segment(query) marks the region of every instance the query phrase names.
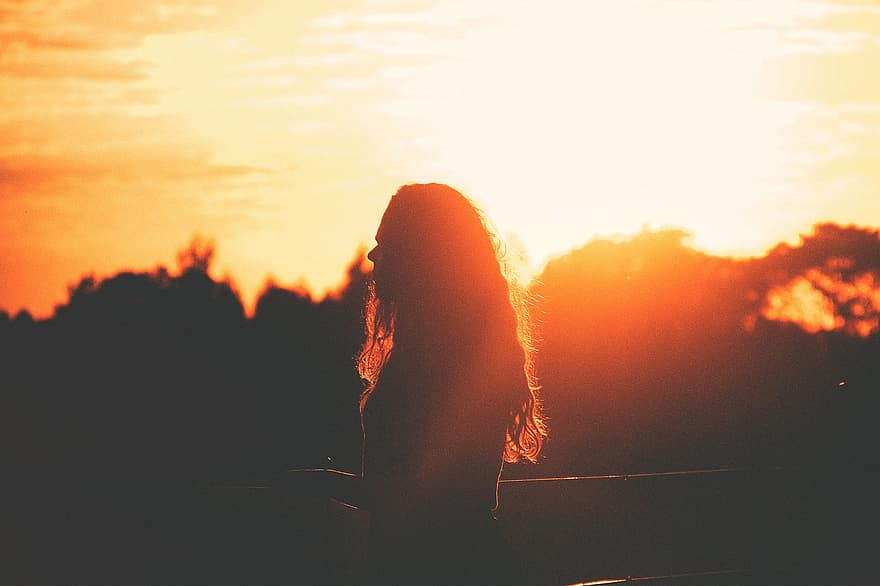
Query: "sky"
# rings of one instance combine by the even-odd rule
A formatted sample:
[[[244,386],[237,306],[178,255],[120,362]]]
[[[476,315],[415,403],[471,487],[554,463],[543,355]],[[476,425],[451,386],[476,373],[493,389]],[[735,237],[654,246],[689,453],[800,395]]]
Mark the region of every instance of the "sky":
[[[24,308],[45,318],[83,275],[109,276],[122,269],[149,270],[160,264],[173,266],[176,253],[198,234],[217,241],[216,278],[231,277],[249,308],[268,277],[283,285],[306,285],[318,296],[337,285],[359,246],[370,246],[385,204],[401,184],[426,181],[447,182],[475,199],[536,271],[549,258],[598,237],[622,237],[647,229],[678,227],[691,232],[693,246],[718,255],[757,256],[779,241],[794,242],[817,221],[880,227],[880,6],[870,2],[622,0],[519,2],[202,0],[180,1],[0,0],[0,308],[12,314]]]

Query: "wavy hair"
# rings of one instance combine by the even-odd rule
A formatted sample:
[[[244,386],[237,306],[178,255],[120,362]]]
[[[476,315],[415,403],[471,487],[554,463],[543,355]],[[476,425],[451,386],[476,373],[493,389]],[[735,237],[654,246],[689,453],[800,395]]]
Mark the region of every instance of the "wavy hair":
[[[485,216],[471,200],[446,184],[406,184],[393,196],[383,217],[380,229],[383,240],[378,245],[393,252],[390,269],[399,286],[383,288],[371,281],[364,311],[365,340],[357,358],[358,372],[367,385],[359,401],[362,415],[383,370],[397,348],[419,343],[433,343],[439,348],[449,348],[463,339],[488,331],[493,337],[489,344],[511,357],[512,380],[511,388],[497,389],[508,412],[503,456],[506,462],[528,461],[536,462],[547,433],[534,366],[534,332],[530,315],[532,301],[525,287],[519,284],[506,260],[504,244]]]

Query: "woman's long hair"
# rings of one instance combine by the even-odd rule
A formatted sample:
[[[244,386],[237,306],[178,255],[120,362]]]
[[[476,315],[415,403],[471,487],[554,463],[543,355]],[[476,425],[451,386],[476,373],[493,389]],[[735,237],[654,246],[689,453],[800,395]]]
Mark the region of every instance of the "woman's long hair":
[[[362,413],[394,349],[423,343],[442,352],[488,331],[493,349],[514,359],[501,361],[515,371],[509,379],[512,388],[498,389],[508,410],[504,458],[508,463],[523,460],[536,461],[547,432],[538,394],[539,386],[534,370],[533,332],[529,316],[530,300],[526,290],[517,283],[505,259],[501,240],[475,205],[455,189],[442,184],[414,184],[401,187],[391,200],[381,224],[384,282],[371,283],[365,310],[365,342],[357,358],[359,374],[368,383],[359,403]]]

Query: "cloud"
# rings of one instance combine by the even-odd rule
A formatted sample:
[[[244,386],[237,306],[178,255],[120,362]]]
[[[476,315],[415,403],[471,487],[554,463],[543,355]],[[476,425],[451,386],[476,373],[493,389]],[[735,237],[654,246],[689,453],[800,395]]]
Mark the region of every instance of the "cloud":
[[[82,34],[67,32],[48,33],[15,28],[11,30],[4,30],[0,35],[0,47],[5,51],[13,50],[17,48],[69,50],[93,50],[107,48],[107,44],[100,39]]]
[[[44,156],[10,156],[0,157],[0,196],[7,198],[33,194],[46,185],[63,183],[71,187],[75,184],[109,180],[121,182],[150,182],[204,180],[220,183],[241,178],[262,178],[276,173],[271,169],[246,165],[223,164],[212,161],[207,153],[190,154],[180,153],[172,149],[159,151],[136,147],[105,154],[77,157],[68,155]]]
[[[97,81],[114,81],[127,82],[145,79],[144,64],[139,62],[132,62],[89,59],[51,54],[40,54],[7,59],[0,63],[0,75],[24,78],[40,78],[77,79]]]
[[[22,46],[34,49],[91,50],[130,48],[136,46],[148,35],[184,32],[214,26],[241,11],[248,4],[234,0],[227,0],[220,2],[190,1],[158,2],[147,0],[131,0],[124,2],[109,0],[63,0],[49,3],[37,0],[15,0],[0,5],[0,48]]]
[[[874,195],[880,187],[880,111],[880,104],[859,102],[847,102],[815,107],[802,113],[796,125],[789,129],[788,152],[797,153],[797,161],[788,180],[799,184],[802,190],[809,190],[819,195],[818,201],[834,202],[832,209],[853,221],[863,217],[874,217],[880,207],[880,201]]]
[[[814,26],[829,31],[844,32],[848,33],[859,32],[874,34],[880,34],[880,8],[874,0],[859,1],[834,0],[828,5],[826,10],[819,16],[813,19]]]
[[[873,44],[869,47],[849,51],[815,52],[803,52],[791,54],[767,64],[764,73],[765,84],[771,88],[772,97],[794,101],[806,101],[826,104],[863,103],[880,103],[880,77],[867,73],[880,70],[880,47]]]
[[[200,1],[159,2],[143,0],[121,2],[105,0],[62,0],[49,3],[35,0],[16,0],[0,4],[0,72],[3,76],[119,81],[143,80],[145,64],[126,57],[124,51],[138,48],[148,36],[204,30],[219,26],[247,8],[247,3],[236,0],[226,0],[215,3]]]
[[[880,64],[880,7],[873,3],[827,1],[801,5],[788,19],[776,23],[767,31],[776,37],[776,48],[769,57],[763,71],[763,83],[772,98],[826,104],[836,104],[848,102],[875,103],[880,101],[880,81],[866,72],[877,71]]]

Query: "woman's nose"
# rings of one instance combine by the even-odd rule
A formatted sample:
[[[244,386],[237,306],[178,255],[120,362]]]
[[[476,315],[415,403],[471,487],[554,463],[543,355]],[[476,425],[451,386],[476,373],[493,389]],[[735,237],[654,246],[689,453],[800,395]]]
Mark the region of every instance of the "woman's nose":
[[[375,264],[378,254],[378,246],[372,248],[367,255],[368,260],[369,260]]]

